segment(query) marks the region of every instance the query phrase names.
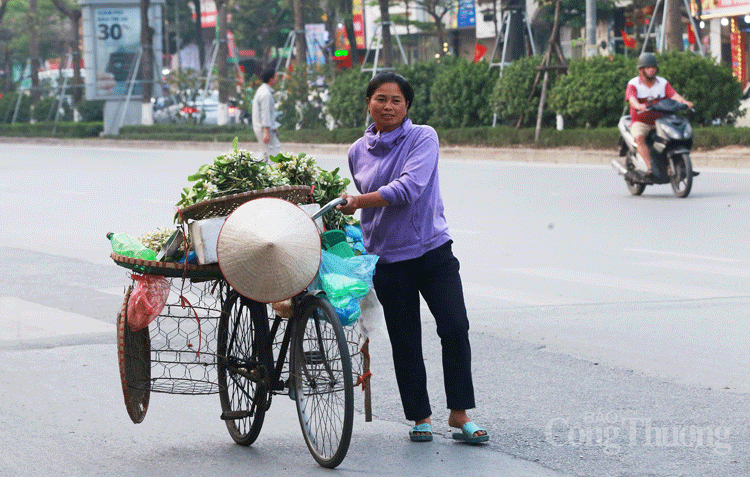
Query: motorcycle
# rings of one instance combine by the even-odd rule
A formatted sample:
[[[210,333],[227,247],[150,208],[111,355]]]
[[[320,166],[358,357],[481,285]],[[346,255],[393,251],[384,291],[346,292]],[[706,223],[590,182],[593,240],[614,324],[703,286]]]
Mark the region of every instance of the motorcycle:
[[[693,143],[693,130],[687,119],[675,113],[688,108],[686,105],[670,99],[664,99],[648,106],[647,110],[661,112],[665,114],[656,120],[656,128],[647,136],[646,141],[651,153],[652,174],[647,176],[648,167],[638,151],[630,129],[630,115],[623,115],[617,125],[621,133],[620,142],[620,156],[625,157],[624,164],[617,160],[612,160],[612,166],[624,177],[628,190],[635,196],[641,195],[647,185],[671,183],[674,194],[681,198],[687,197],[691,190],[693,177],[700,174],[692,169],[690,153]]]

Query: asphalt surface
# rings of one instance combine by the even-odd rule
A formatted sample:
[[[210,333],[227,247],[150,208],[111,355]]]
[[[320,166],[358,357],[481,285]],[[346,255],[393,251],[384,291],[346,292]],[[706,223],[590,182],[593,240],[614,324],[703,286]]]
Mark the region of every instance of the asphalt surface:
[[[750,476],[750,421],[743,368],[748,351],[741,337],[747,327],[747,290],[716,298],[709,288],[739,290],[747,283],[746,256],[711,273],[735,276],[735,285],[712,286],[699,276],[679,300],[663,289],[651,298],[632,301],[632,292],[651,286],[642,250],[625,257],[624,267],[635,265],[647,275],[640,282],[605,262],[613,288],[605,304],[581,299],[600,292],[590,281],[603,280],[575,261],[586,253],[585,237],[614,230],[625,240],[628,229],[615,220],[624,213],[661,214],[670,218],[668,226],[654,231],[654,237],[679,237],[675,210],[690,211],[684,231],[692,237],[710,234],[717,257],[687,257],[663,266],[687,267],[728,256],[748,244],[724,226],[723,213],[737,226],[747,222],[746,192],[719,173],[705,174],[690,201],[672,199],[669,187],[640,198],[630,197],[616,172],[588,165],[606,165],[618,156],[613,151],[442,148],[442,158],[471,161],[471,165],[445,164],[454,189],[443,191],[456,199],[472,176],[485,192],[500,179],[501,196],[479,195],[478,203],[501,202],[486,236],[471,229],[484,214],[455,199],[450,206],[471,301],[473,361],[479,402],[471,416],[493,434],[489,445],[476,448],[454,444],[442,410],[435,411],[436,440],[429,446],[409,445],[406,435],[409,426],[402,417],[386,338],[375,331],[372,346],[375,395],[373,423],[363,423],[359,398],[353,445],[338,475],[484,474],[510,476]],[[21,236],[28,244],[0,242],[0,352],[4,362],[0,390],[6,398],[6,411],[0,414],[0,437],[10,443],[0,458],[1,475],[215,475],[322,474],[305,449],[290,400],[277,399],[259,441],[249,449],[234,445],[218,419],[218,397],[155,395],[144,424],[132,426],[122,404],[114,343],[114,312],[121,302],[126,273],[97,251],[102,260],[88,260],[91,244],[76,244],[75,235],[93,236],[105,227],[133,230],[154,225],[109,198],[133,195],[137,205],[150,207],[148,221],[170,220],[174,185],[158,182],[180,166],[179,184],[196,164],[180,165],[181,160],[210,162],[210,152],[227,152],[227,144],[28,140],[28,144],[84,146],[88,160],[57,149],[39,150],[66,160],[59,177],[47,173],[49,157],[23,158],[30,166],[19,169],[9,155],[0,160],[0,175],[14,179],[0,182],[0,198],[5,210],[0,236]],[[151,177],[146,167],[137,185],[111,156],[119,151],[96,152],[95,148],[128,148],[197,151],[201,154],[165,158],[165,166]],[[738,149],[693,154],[696,168],[743,168],[747,151]],[[731,373],[731,386],[707,386],[703,376],[663,362],[666,358],[695,369],[713,363],[719,375],[724,358]],[[567,253],[566,274],[577,279],[561,286],[533,273]],[[711,330],[719,326],[736,332],[730,348],[702,363],[701,332],[713,351],[722,351]],[[283,145],[285,149],[319,155],[343,156],[346,146]],[[429,366],[431,395],[437,410],[443,401],[439,366]],[[433,333],[425,333],[425,358],[438,364],[440,344]],[[525,168],[476,166],[475,159],[540,164]],[[121,158],[122,166],[144,166],[156,162],[139,152]],[[689,338],[667,344],[673,330],[691,329]],[[113,225],[112,206],[134,217]],[[610,217],[611,222],[589,223],[586,213]],[[593,195],[578,191],[575,180],[594,189]],[[659,336],[648,336],[649,324],[659,322]],[[556,245],[544,249],[545,233],[554,236]],[[703,248],[700,240],[683,245],[688,250]],[[533,220],[511,211],[524,206]],[[498,276],[471,275],[470,267]],[[500,262],[512,271],[493,269],[492,262]],[[704,294],[695,300],[685,298],[692,290]],[[63,233],[63,244],[54,245],[56,233]],[[643,362],[617,360],[642,355]],[[617,242],[610,260],[625,246]],[[98,234],[94,243],[107,248]],[[502,327],[489,321],[501,317]],[[512,202],[523,195],[526,204]],[[163,217],[149,217],[158,209]],[[524,186],[537,179],[534,189]]]

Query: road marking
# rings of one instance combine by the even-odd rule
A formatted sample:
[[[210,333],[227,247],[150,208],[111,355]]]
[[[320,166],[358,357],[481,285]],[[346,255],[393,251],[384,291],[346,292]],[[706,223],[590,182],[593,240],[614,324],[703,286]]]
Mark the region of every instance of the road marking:
[[[750,269],[746,268],[735,268],[725,267],[708,263],[675,262],[657,261],[641,261],[637,262],[629,262],[634,265],[639,266],[696,272],[742,278],[750,278]]]
[[[660,294],[689,299],[703,299],[723,297],[735,297],[740,295],[736,292],[686,285],[678,285],[657,281],[633,279],[615,275],[566,269],[548,269],[514,268],[501,270],[507,273],[514,273],[575,283],[618,289],[630,290],[635,292],[649,294]]]
[[[698,259],[703,260],[708,260],[728,262],[737,263],[742,262],[744,260],[725,257],[721,257],[704,255],[700,255],[667,251],[654,250],[631,248],[627,248],[623,250],[630,252],[647,253],[651,254],[673,256]]]

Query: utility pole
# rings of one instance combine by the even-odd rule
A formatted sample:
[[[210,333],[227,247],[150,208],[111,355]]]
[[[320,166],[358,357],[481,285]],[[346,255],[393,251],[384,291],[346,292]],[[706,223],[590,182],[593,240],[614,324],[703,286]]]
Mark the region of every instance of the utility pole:
[[[386,68],[390,68],[393,66],[392,61],[392,47],[390,27],[391,24],[389,12],[389,4],[388,0],[379,0],[381,19],[381,29],[384,64]]]
[[[150,7],[150,0],[140,0],[141,24],[141,46],[142,50],[141,67],[142,84],[141,123],[145,125],[153,125],[153,109],[151,101],[153,94],[154,63],[153,52],[153,40],[154,30],[150,27],[149,22],[148,15]]]
[[[597,21],[596,0],[586,0],[585,6],[586,12],[585,26],[586,30],[586,57],[590,58],[598,55],[598,47],[596,43],[596,25]]]
[[[32,106],[39,100],[41,94],[40,87],[39,77],[38,73],[40,65],[38,27],[38,21],[37,0],[30,0],[29,5],[29,45],[30,63],[31,85],[31,89],[30,93]]]
[[[227,0],[216,0],[217,10],[218,32],[217,45],[218,49],[217,62],[217,76],[218,88],[217,125],[223,125],[228,123],[228,100],[229,92],[228,67],[227,63],[228,55],[227,32]]]
[[[177,70],[181,72],[181,61],[180,54],[182,45],[181,43],[180,28],[180,24],[179,19],[180,15],[178,7],[180,2],[174,2],[175,12],[175,46],[177,62]]]
[[[302,16],[302,7],[301,0],[294,0],[294,15],[295,19],[294,21],[296,33],[296,47],[297,65],[301,67],[301,66],[306,64],[304,28]]]

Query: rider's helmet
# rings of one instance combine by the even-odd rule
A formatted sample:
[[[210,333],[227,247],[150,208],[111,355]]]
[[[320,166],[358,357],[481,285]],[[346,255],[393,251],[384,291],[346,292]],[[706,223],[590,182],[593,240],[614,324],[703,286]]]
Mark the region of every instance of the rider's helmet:
[[[639,69],[647,67],[658,67],[657,61],[655,55],[650,52],[644,52],[639,56],[637,64],[637,68]]]

